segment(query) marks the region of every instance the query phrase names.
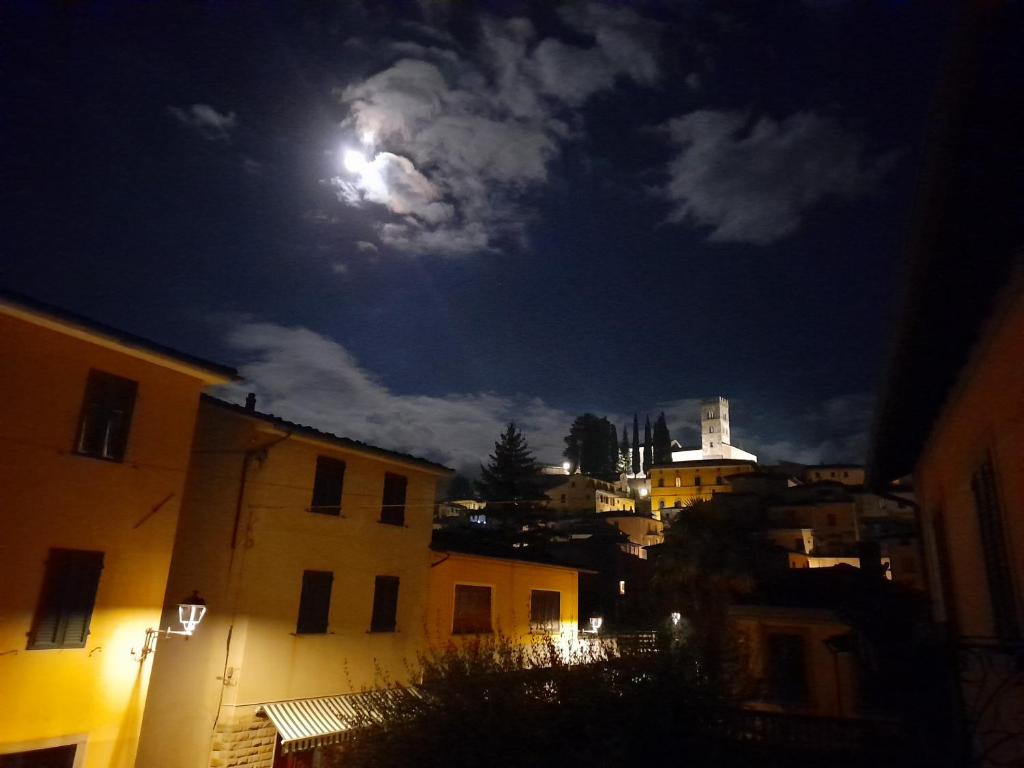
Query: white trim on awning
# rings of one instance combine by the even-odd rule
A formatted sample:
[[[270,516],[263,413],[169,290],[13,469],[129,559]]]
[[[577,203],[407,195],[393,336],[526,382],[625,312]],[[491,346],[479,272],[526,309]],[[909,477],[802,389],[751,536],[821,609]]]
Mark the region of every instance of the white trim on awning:
[[[281,738],[281,750],[284,754],[311,749],[321,745],[339,743],[352,729],[383,721],[383,707],[398,698],[415,694],[412,689],[390,689],[384,690],[316,698],[294,700],[262,704],[256,714],[268,716]]]

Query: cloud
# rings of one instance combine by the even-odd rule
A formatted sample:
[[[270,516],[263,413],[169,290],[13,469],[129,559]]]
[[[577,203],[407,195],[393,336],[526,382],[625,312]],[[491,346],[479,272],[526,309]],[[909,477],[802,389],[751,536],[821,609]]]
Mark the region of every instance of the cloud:
[[[797,412],[791,412],[777,403],[738,398],[730,399],[731,434],[732,444],[756,454],[761,463],[791,462],[809,464],[828,462],[842,462],[859,463],[865,460],[874,401],[873,396],[863,393],[850,393],[804,404]],[[700,398],[688,398],[661,403],[656,410],[664,410],[672,437],[687,447],[699,446],[699,412]]]
[[[357,241],[355,244],[358,251],[362,253],[373,254],[377,254],[379,251],[378,247],[373,243],[366,241]]]
[[[832,119],[809,111],[798,112],[778,121],[765,116],[753,121],[741,112],[698,110],[668,122],[669,136],[680,152],[667,164],[669,180],[662,192],[674,205],[669,219],[712,228],[708,240],[719,242],[738,242],[762,245],[774,242],[794,232],[811,209],[828,198],[850,200],[869,192],[891,164],[892,154],[872,161],[865,156],[864,141]]]
[[[208,104],[196,103],[185,109],[173,106],[167,107],[169,113],[182,124],[194,130],[209,141],[227,141],[230,137],[230,133],[236,126],[237,122],[235,112],[221,113]]]
[[[563,24],[581,43],[568,43],[552,37],[540,38],[528,18],[482,20],[478,45],[470,52],[443,43],[427,46],[406,42],[393,42],[390,48],[403,56],[390,66],[337,92],[348,114],[344,122],[363,145],[360,150],[348,149],[346,168],[330,181],[344,204],[387,212],[376,224],[382,245],[406,253],[457,256],[499,250],[511,242],[522,242],[530,213],[523,196],[548,182],[551,163],[578,134],[582,108],[589,99],[626,81],[648,86],[656,81],[659,26],[627,9],[584,4],[561,11]]]
[[[246,382],[224,388],[222,394],[239,401],[248,390],[257,393],[258,409],[290,420],[394,450],[404,451],[474,471],[492,450],[494,442],[509,420],[517,422],[540,461],[559,463],[565,435],[573,417],[535,398],[487,393],[456,393],[440,397],[395,393],[366,371],[342,345],[308,329],[235,318],[227,337],[228,344],[245,355],[249,361],[238,367]]]

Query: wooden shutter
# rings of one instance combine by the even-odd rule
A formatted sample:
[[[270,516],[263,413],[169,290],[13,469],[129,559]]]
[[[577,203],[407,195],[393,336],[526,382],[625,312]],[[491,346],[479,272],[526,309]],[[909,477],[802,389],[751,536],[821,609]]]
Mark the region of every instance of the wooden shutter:
[[[405,476],[390,473],[386,473],[385,476],[381,516],[381,522],[394,525],[404,525],[407,480]]]
[[[399,578],[391,576],[376,576],[375,583],[373,606],[370,631],[375,632],[393,632],[396,628],[397,605],[399,586]]]
[[[972,487],[979,526],[995,635],[1003,639],[1016,639],[1020,637],[1020,626],[1015,594],[1013,569],[1008,553],[1002,513],[991,458],[986,460],[972,478]]]
[[[560,631],[560,593],[556,591],[544,590],[532,590],[530,606],[530,626],[531,632],[550,633]]]
[[[346,466],[344,461],[324,456],[317,456],[313,493],[310,509],[311,512],[334,515],[339,515],[341,510],[341,500],[344,476]]]
[[[329,615],[330,599],[333,581],[333,573],[325,571],[304,571],[303,576],[298,619],[296,633],[301,634],[321,634],[327,632]]]
[[[467,634],[488,633],[492,632],[491,623],[491,588],[486,586],[464,585],[455,585],[454,617],[453,622],[453,634]]]
[[[103,553],[61,549],[51,549],[47,561],[44,581],[27,649],[66,648],[80,648],[86,645],[103,561]]]

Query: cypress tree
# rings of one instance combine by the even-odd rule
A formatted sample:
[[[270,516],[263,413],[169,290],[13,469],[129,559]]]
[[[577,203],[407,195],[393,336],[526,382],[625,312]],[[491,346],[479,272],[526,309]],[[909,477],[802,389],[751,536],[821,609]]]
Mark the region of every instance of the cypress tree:
[[[671,440],[664,413],[662,411],[654,424],[653,435],[653,463],[658,464],[667,463],[671,461]]]
[[[650,420],[648,415],[645,422],[644,439],[645,451],[644,449],[643,466],[644,474],[648,474],[649,467],[654,463],[653,458],[653,444],[651,426]]]
[[[628,434],[628,426],[624,425],[622,432],[621,440],[619,446],[619,456],[618,467],[620,474],[630,473],[631,464],[631,447]]]
[[[634,475],[639,473],[641,468],[639,445],[639,434],[637,414],[635,412],[633,423],[632,448],[631,465],[632,471]]]

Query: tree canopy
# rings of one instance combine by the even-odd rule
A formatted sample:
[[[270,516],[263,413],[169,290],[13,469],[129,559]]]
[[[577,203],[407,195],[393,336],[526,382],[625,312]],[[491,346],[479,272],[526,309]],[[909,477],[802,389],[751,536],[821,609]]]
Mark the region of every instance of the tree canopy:
[[[662,464],[671,462],[671,439],[664,412],[661,412],[654,425],[653,432],[653,464]]]
[[[563,454],[570,463],[572,472],[578,469],[585,474],[611,481],[618,477],[618,465],[619,447],[616,429],[607,418],[585,413],[575,419],[565,440],[566,448]]]
[[[505,431],[498,440],[486,466],[481,466],[481,477],[477,485],[483,499],[489,502],[505,502],[515,504],[520,501],[528,501],[543,498],[543,494],[539,491],[536,478],[539,468],[523,434],[518,430],[514,423],[509,423]]]

